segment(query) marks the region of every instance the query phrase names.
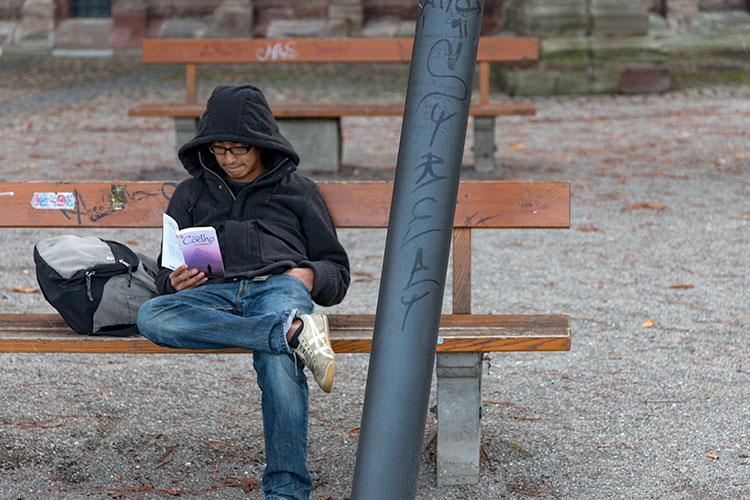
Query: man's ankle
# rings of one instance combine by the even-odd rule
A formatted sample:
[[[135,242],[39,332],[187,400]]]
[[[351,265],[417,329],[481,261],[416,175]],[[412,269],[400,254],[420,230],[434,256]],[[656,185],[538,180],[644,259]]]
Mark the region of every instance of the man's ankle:
[[[295,319],[292,323],[290,330],[287,333],[287,342],[290,348],[293,349],[297,348],[299,344],[298,338],[303,329],[303,324],[301,320]]]

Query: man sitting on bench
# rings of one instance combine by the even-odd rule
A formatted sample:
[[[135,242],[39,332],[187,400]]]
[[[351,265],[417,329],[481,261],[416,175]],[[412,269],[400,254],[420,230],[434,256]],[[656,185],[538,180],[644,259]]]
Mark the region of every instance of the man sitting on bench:
[[[216,87],[209,99],[196,136],[179,149],[179,158],[191,177],[178,185],[166,210],[181,228],[212,225],[216,230],[226,271],[222,277],[212,277],[183,265],[174,270],[162,267],[155,280],[161,295],[145,303],[138,313],[138,331],[161,346],[194,349],[237,347],[253,349],[253,362],[262,396],[266,465],[261,484],[267,499],[308,499],[313,485],[307,468],[308,388],[302,365],[310,369],[318,385],[327,393],[331,390],[335,368],[326,315],[312,314],[313,302],[327,306],[341,302],[350,282],[348,255],[338,240],[332,218],[316,183],[294,172],[300,159],[289,142],[282,136],[262,91],[252,85]]]

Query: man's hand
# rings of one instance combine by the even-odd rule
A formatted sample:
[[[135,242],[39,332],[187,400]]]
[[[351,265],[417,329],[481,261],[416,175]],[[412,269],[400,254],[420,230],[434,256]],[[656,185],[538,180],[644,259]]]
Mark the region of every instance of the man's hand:
[[[282,274],[290,275],[298,279],[304,283],[307,287],[309,291],[312,291],[314,278],[314,271],[310,268],[303,267],[305,268],[293,268],[286,271]]]
[[[200,272],[195,268],[188,270],[188,265],[184,264],[183,265],[174,270],[170,275],[170,281],[173,288],[177,291],[185,290],[196,287],[205,283],[208,279],[203,272]]]

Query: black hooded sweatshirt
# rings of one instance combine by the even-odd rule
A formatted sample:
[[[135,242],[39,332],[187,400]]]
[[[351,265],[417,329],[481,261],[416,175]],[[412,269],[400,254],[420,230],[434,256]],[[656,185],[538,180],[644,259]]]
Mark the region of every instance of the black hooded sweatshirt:
[[[338,240],[333,222],[317,184],[295,172],[299,157],[291,145],[281,133],[264,96],[258,88],[250,85],[220,86],[214,89],[200,122],[197,135],[181,147],[178,156],[191,177],[178,185],[168,205],[167,212],[181,228],[196,226],[212,226],[216,229],[225,269],[225,277],[209,280],[213,282],[252,278],[260,275],[279,274],[294,267],[308,267],[314,271],[312,298],[318,304],[326,306],[337,304],[343,299],[350,281],[348,256]],[[264,170],[254,181],[235,192],[208,147],[214,142],[221,141],[244,143],[261,148]],[[161,268],[155,280],[161,294],[174,292],[169,279],[170,269]]]

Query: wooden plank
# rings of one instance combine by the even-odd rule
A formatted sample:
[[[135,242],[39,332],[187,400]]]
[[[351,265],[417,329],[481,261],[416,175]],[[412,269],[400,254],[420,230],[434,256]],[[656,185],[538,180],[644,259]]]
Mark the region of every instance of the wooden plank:
[[[0,214],[0,227],[162,227],[162,216],[177,182],[0,182]],[[537,182],[465,181],[460,183],[454,226],[473,228],[568,228],[570,223],[570,184],[566,182]],[[389,182],[319,182],[319,186],[327,202],[337,227],[387,227],[393,185]]]
[[[277,103],[271,105],[273,113],[276,118],[338,118],[348,116],[403,116],[404,108],[402,104],[283,104]],[[205,110],[205,104],[201,103],[142,103],[128,110],[128,116],[187,118],[200,118]],[[505,116],[534,115],[536,111],[534,103],[528,102],[509,102],[500,103],[472,104],[470,108],[470,116]]]
[[[560,351],[570,350],[570,321],[567,316],[557,315],[443,315],[437,345],[437,352]],[[204,351],[165,348],[156,345],[141,336],[121,338],[115,337],[80,335],[72,332],[57,314],[26,315],[22,314],[0,314],[0,352],[57,353],[246,353],[251,351],[236,348]],[[333,349],[339,353],[365,353],[370,351],[375,315],[329,315]]]
[[[480,103],[485,104],[489,103],[490,91],[490,65],[488,61],[483,61],[479,63],[479,81],[480,99]]]
[[[318,62],[353,63],[410,62],[413,40],[409,38],[370,39],[364,38],[321,39],[294,38],[290,39],[182,39],[142,40],[142,62],[149,63],[293,63]],[[537,60],[539,55],[539,43],[537,39],[516,37],[480,37],[477,61],[507,62],[530,61]]]
[[[452,256],[453,266],[452,273],[452,292],[453,314],[471,314],[471,229],[467,228],[457,228],[453,230],[453,251]]]
[[[197,69],[195,63],[188,63],[186,66],[186,103],[197,103],[198,86]]]

